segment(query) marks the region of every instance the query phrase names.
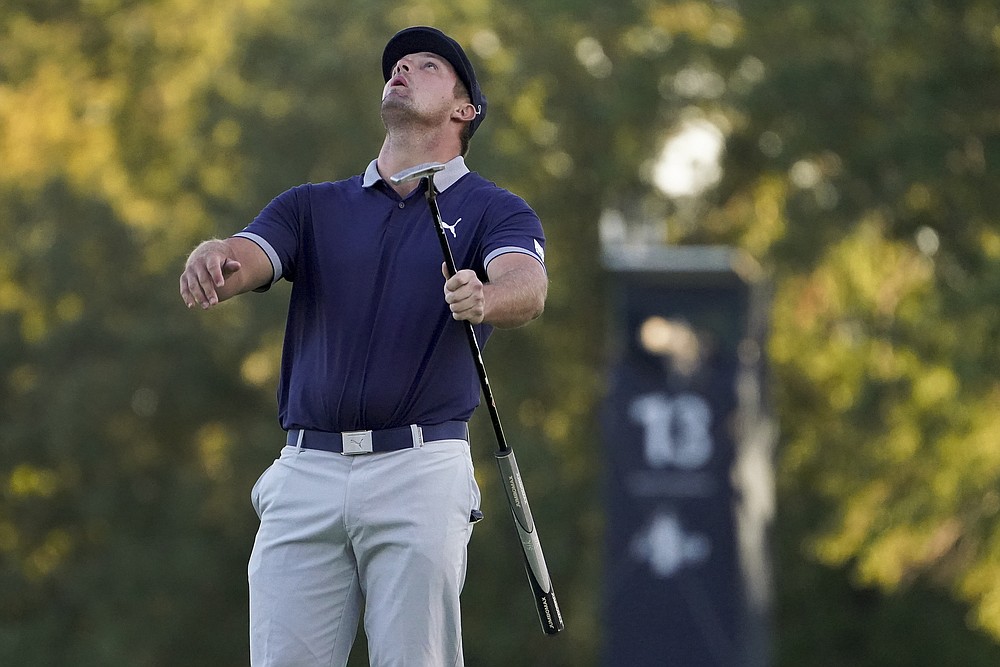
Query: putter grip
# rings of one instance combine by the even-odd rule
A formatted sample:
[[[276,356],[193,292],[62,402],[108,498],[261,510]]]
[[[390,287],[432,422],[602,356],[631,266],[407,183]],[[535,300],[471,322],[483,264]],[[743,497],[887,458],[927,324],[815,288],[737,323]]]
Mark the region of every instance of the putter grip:
[[[513,449],[496,452],[496,458],[522,548],[527,576],[535,599],[536,608],[543,631],[547,634],[555,634],[564,629],[564,624],[532,517]]]

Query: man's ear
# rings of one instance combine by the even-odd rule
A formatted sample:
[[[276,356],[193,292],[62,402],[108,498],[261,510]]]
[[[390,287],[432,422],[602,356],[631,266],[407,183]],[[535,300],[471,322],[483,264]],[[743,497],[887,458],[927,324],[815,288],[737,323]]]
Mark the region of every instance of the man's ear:
[[[470,122],[475,118],[477,114],[475,106],[470,103],[472,102],[464,102],[460,107],[456,109],[454,113],[456,118],[465,122]]]

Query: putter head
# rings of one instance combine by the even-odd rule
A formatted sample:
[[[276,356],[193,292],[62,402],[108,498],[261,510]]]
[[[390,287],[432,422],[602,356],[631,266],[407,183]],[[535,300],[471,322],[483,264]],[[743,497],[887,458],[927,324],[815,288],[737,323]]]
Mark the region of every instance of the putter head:
[[[444,169],[446,165],[439,163],[435,163],[431,162],[418,165],[399,172],[389,178],[390,182],[394,185],[398,185],[408,181],[431,176],[435,173]]]

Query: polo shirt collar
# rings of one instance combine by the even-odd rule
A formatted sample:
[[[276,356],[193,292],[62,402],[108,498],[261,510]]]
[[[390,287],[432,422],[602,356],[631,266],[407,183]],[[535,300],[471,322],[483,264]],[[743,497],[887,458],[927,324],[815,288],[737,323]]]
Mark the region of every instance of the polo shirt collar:
[[[460,155],[445,163],[445,168],[434,175],[434,184],[437,191],[442,192],[455,183],[466,174],[470,172],[464,161],[464,157]],[[377,159],[371,161],[366,170],[363,177],[363,187],[368,188],[383,180],[377,169]]]

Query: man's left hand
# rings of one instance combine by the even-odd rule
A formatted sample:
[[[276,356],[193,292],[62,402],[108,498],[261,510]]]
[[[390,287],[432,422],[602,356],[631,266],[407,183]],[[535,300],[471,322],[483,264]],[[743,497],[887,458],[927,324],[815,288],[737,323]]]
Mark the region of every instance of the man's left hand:
[[[444,290],[445,300],[449,305],[453,318],[457,320],[467,320],[474,324],[479,324],[483,322],[485,314],[485,304],[484,287],[474,270],[469,269],[459,270],[454,276],[448,277],[448,271],[446,263],[442,263],[442,272],[446,279]]]

